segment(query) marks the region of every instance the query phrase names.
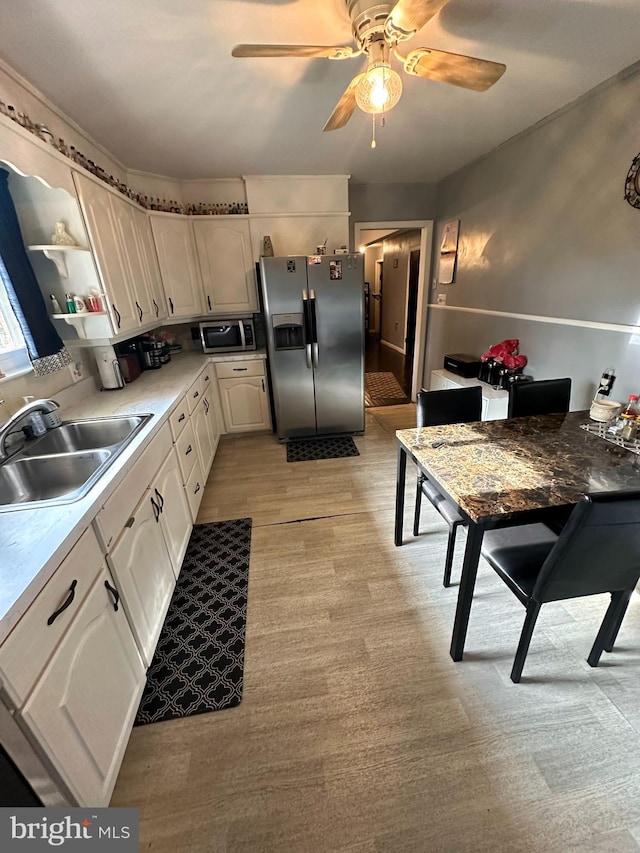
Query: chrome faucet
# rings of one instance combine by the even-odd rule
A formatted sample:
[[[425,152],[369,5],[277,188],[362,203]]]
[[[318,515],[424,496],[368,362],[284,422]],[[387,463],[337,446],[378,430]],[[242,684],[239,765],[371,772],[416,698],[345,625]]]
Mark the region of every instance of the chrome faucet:
[[[7,457],[6,446],[6,440],[10,434],[14,432],[17,425],[26,417],[32,413],[38,411],[48,414],[54,412],[59,406],[55,400],[39,399],[28,403],[15,412],[0,429],[0,461],[4,461]]]

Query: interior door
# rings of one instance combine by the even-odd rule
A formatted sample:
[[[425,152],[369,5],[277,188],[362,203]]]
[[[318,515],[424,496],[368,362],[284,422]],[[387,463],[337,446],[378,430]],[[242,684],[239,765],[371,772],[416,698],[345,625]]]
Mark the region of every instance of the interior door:
[[[364,291],[363,258],[361,254],[351,255],[324,256],[321,263],[309,265],[309,286],[315,323],[317,345],[313,349],[313,357],[317,426],[318,434],[362,432],[364,428]]]

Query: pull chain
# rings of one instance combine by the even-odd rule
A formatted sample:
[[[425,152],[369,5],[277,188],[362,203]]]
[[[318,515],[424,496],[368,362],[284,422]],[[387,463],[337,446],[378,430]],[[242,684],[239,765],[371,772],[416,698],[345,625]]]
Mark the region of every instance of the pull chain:
[[[374,149],[376,148],[375,129],[375,114],[372,114],[372,135],[371,148]]]

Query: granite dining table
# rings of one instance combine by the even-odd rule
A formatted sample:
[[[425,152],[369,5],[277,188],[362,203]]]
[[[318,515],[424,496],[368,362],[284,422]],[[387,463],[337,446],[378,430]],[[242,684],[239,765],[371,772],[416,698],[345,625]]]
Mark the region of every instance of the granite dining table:
[[[636,489],[640,484],[640,456],[581,428],[589,421],[588,411],[562,414],[427,427],[397,431],[398,453],[396,494],[395,545],[402,546],[405,485],[407,459],[411,458],[418,468],[460,510],[468,529],[450,651],[453,660],[458,661],[462,658],[482,543],[485,530],[565,517],[585,493]]]

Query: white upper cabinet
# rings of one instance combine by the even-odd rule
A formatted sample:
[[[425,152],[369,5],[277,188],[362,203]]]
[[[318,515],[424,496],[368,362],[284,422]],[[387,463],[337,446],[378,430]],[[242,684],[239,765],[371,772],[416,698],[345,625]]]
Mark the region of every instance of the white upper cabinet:
[[[167,317],[167,308],[154,241],[148,214],[137,208],[133,208],[134,216],[136,220],[147,277],[147,284],[151,301],[152,318],[158,321]]]
[[[127,266],[129,284],[138,318],[139,325],[147,324],[154,319],[145,260],[142,248],[142,243],[133,206],[124,200],[112,196],[111,201],[124,259]]]
[[[168,318],[191,317],[202,314],[201,287],[190,224],[187,219],[176,215],[152,215],[150,220],[159,263],[161,277],[166,297]]]
[[[198,220],[193,223],[198,259],[202,275],[204,298],[204,308],[206,313],[253,312],[258,311],[254,266],[251,249],[251,236],[248,220],[223,221],[217,220]]]
[[[129,272],[113,207],[111,203],[111,195],[97,183],[81,174],[74,172],[74,178],[91,245],[105,291],[113,328],[116,334],[137,329],[139,325],[139,313],[135,306],[135,298],[128,285]]]

